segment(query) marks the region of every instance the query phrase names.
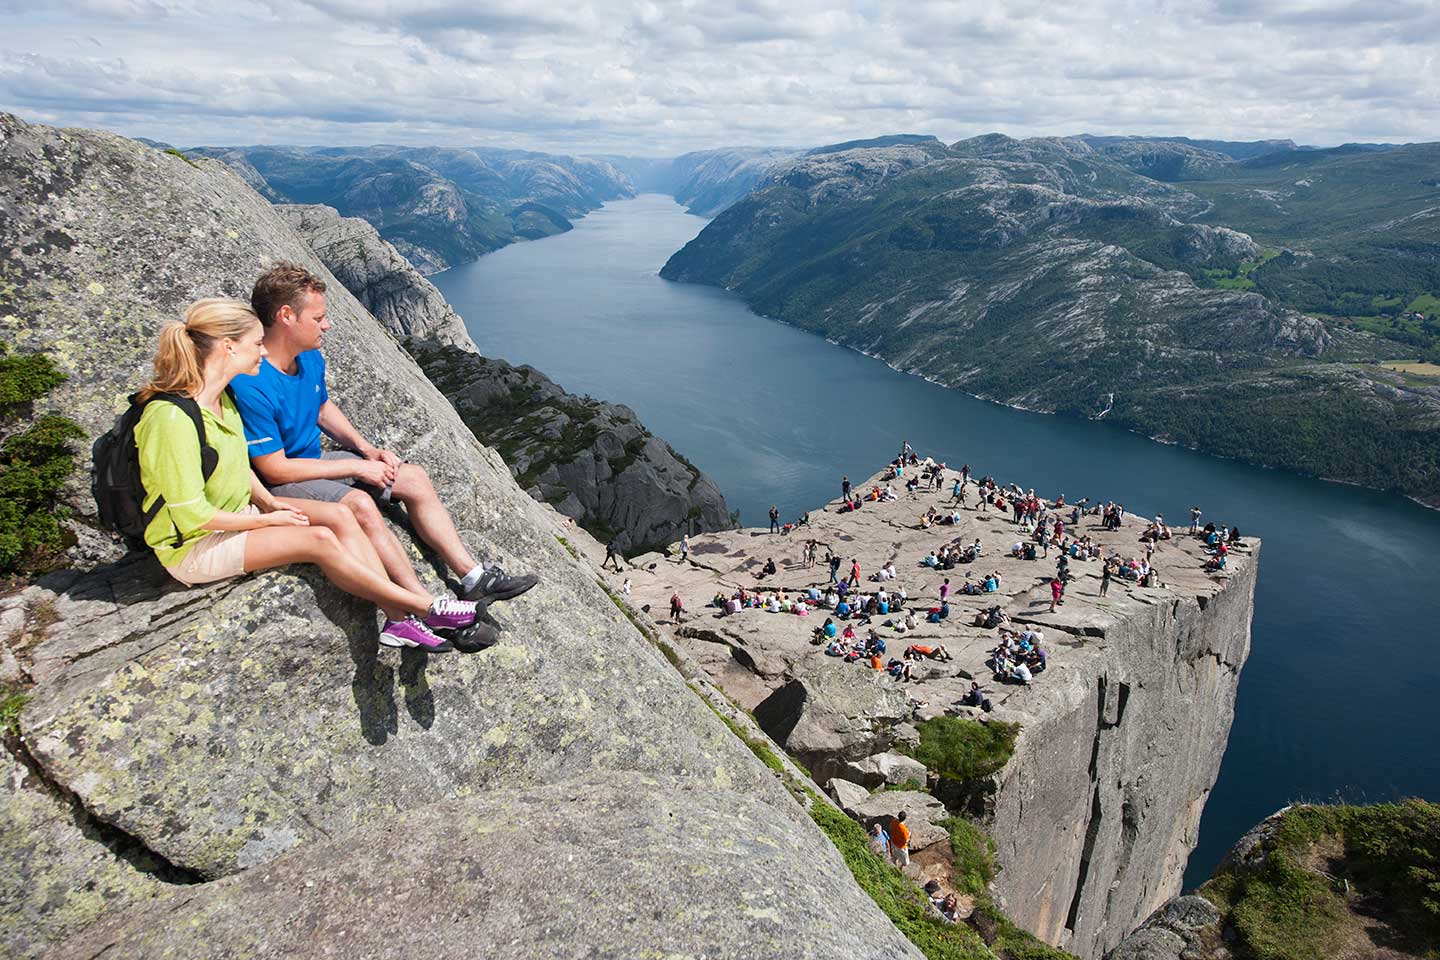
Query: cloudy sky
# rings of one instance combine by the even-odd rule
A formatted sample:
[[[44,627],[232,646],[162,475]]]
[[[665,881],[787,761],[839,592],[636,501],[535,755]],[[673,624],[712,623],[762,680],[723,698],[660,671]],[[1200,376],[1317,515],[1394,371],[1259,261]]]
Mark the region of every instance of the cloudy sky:
[[[1325,146],[1353,140],[1440,140],[1440,0],[1024,0],[890,3],[739,0],[555,3],[542,0],[230,0],[222,5],[202,0],[0,0],[0,108],[40,122],[99,127],[184,145],[274,143],[511,145],[563,151],[664,155],[722,145],[809,145],[894,132],[932,133],[948,141],[992,130],[1018,136],[1092,132],[1249,139],[1279,137]]]

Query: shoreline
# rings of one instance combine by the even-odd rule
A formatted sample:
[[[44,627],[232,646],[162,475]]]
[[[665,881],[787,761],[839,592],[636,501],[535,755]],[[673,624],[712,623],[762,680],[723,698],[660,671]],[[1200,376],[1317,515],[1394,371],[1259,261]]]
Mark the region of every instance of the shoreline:
[[[1353,487],[1384,496],[1407,500],[1423,508],[1440,512],[1440,499],[1431,504],[1412,494],[1372,487],[1359,482],[1307,473],[1290,468],[1227,456],[1120,425],[1117,429],[1162,445],[1176,447],[1213,459],[1261,469],[1281,472],[1297,477]],[[890,369],[905,376],[912,376],[945,389],[955,391],[971,398],[1024,413],[1062,418],[1056,411],[1031,408],[971,392],[914,369],[902,369],[882,356],[820,334],[793,323],[755,311],[740,297],[740,302],[756,316],[822,339],[828,343],[880,362]],[[711,286],[734,294],[739,298],[739,294],[730,288],[700,283],[699,286]],[[1103,413],[1099,416],[1083,418],[1088,422],[1101,422]],[[1111,412],[1108,405],[1104,413]],[[690,281],[668,281],[679,283]]]

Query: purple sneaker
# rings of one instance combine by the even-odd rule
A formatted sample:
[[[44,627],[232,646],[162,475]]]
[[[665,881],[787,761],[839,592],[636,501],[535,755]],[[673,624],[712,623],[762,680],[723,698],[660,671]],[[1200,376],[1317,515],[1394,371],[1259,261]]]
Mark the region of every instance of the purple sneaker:
[[[476,619],[477,604],[471,601],[436,598],[423,620],[424,625],[432,630],[454,630],[465,629],[473,625]]]
[[[403,621],[387,621],[381,633],[381,642],[387,645],[396,645],[421,649],[431,653],[451,652],[454,648],[452,644],[435,634],[414,616],[407,616]],[[399,644],[392,643],[398,639]]]

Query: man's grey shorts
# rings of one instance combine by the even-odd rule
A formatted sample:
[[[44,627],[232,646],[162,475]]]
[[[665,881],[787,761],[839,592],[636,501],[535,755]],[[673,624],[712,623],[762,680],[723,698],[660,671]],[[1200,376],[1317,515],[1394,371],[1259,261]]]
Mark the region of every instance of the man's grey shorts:
[[[336,480],[327,478],[302,481],[284,484],[269,488],[272,494],[282,497],[332,502],[338,502],[354,490],[360,490],[378,496],[380,491],[365,485],[361,485],[352,476]],[[357,454],[350,451],[332,451],[323,451],[322,460],[350,459],[363,459]]]

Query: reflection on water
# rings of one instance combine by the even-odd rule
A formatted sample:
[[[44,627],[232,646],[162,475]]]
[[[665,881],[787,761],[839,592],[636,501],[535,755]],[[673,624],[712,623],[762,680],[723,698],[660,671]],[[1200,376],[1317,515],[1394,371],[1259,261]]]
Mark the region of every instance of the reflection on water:
[[[1130,511],[1185,524],[1191,504],[1264,539],[1250,659],[1243,675],[1236,719],[1220,777],[1205,813],[1186,883],[1202,881],[1231,843],[1253,823],[1293,799],[1383,800],[1411,794],[1440,800],[1440,752],[1428,746],[1428,732],[1440,726],[1440,649],[1432,642],[1440,619],[1440,594],[1424,576],[1427,547],[1440,542],[1440,515],[1395,497],[1227,462],[1163,445],[1097,423],[1026,414],[952,392],[753,313],[724,290],[662,282],[656,271],[705,224],[664,197],[648,196],[607,205],[561,236],[511,247],[433,278],[486,354],[533,365],[570,390],[630,405],[647,425],[710,474],[747,523],[761,523],[771,502],[787,517],[838,496],[840,476],[869,476],[908,439],[920,451],[1055,495],[1121,500]]]

